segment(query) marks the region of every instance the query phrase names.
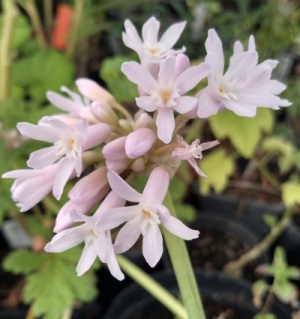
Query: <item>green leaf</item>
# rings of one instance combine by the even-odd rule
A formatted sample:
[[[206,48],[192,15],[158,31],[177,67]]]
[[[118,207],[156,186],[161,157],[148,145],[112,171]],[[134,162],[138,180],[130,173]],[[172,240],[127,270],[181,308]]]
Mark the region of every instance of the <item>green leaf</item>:
[[[42,254],[23,249],[11,252],[5,259],[3,263],[3,268],[6,270],[11,272],[15,274],[27,274],[35,270],[41,266],[45,261],[47,257],[45,254]]]
[[[272,136],[265,139],[264,140],[262,144],[262,149],[268,152],[269,152],[273,153],[279,157],[278,162],[279,167],[281,172],[285,173],[294,165],[295,159],[295,149],[294,145],[287,140],[281,137],[276,136]]]
[[[285,274],[286,275],[288,279],[300,279],[300,269],[296,267],[291,266],[286,269]]]
[[[220,112],[215,115],[210,117],[209,120],[210,125],[217,139],[223,139],[228,137],[235,148],[244,158],[250,158],[254,153],[256,147],[262,136],[263,132],[267,133],[271,131],[274,123],[274,117],[271,110],[264,108],[259,108],[256,117],[252,118],[242,117],[236,115],[232,112],[227,110]]]
[[[273,291],[274,293],[277,297],[279,299],[283,302],[285,303],[289,303],[297,300],[298,292],[298,291],[297,287],[293,284],[287,281],[275,281],[273,285]]]
[[[61,319],[65,311],[73,306],[75,301],[77,300],[85,302],[90,301],[96,296],[97,292],[95,285],[96,281],[92,273],[88,271],[83,277],[77,277],[74,263],[64,258],[64,254],[56,254],[54,255],[47,255],[48,259],[40,270],[28,276],[25,287],[23,297],[25,303],[31,304],[31,308],[35,317],[44,316],[45,319]]]
[[[235,167],[234,161],[231,156],[225,153],[225,151],[219,148],[219,149],[215,150],[211,152],[202,159],[200,163],[201,169],[204,173],[208,175],[208,178],[199,178],[200,186],[200,192],[203,194],[207,194],[212,187],[217,193],[222,192],[225,188],[228,182],[229,177],[233,174],[234,170],[234,165]]]
[[[19,15],[16,19],[14,32],[12,40],[12,47],[14,50],[18,50],[20,46],[28,41],[31,35],[31,29],[27,19],[23,16]],[[3,23],[4,19],[2,14],[0,17],[0,34],[2,34]]]
[[[300,204],[300,183],[289,181],[283,184],[282,185],[282,197],[285,204],[285,205],[290,207],[295,205],[296,204]]]
[[[172,197],[173,201],[178,201],[182,199],[186,192],[186,189],[187,185],[181,180],[177,177],[174,177],[171,181],[169,187],[169,191]]]
[[[46,92],[50,90],[57,91],[63,85],[71,87],[75,72],[74,64],[66,56],[54,50],[48,50],[38,51],[33,55],[14,62],[12,70],[12,80],[14,85],[26,88],[31,98],[38,102],[42,102],[46,100]]]
[[[270,286],[263,280],[258,280],[260,281],[256,281],[252,286],[253,300],[254,305],[258,308],[260,308],[262,305],[262,299],[264,295],[270,288]]]
[[[105,81],[110,91],[118,101],[123,102],[129,102],[134,100],[138,95],[137,86],[128,80],[126,76],[122,73],[121,68],[122,63],[133,59],[130,57],[115,57],[113,58],[106,58],[103,63],[101,68],[100,73],[101,78]]]

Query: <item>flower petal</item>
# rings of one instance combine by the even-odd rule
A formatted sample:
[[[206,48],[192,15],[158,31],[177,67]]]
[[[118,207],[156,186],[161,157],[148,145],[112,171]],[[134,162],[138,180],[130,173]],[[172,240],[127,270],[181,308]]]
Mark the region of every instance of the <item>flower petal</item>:
[[[224,66],[224,59],[223,52],[222,43],[217,33],[214,29],[210,29],[208,32],[208,37],[205,43],[206,50],[209,56],[209,65],[211,69],[212,74],[216,75],[223,74]],[[207,62],[208,55],[205,59],[205,62]]]
[[[56,156],[58,150],[56,146],[52,146],[50,147],[44,148],[34,152],[30,154],[30,156],[27,162],[28,167],[30,167],[36,169],[41,169],[46,167],[52,164],[57,161],[60,157],[61,156]]]
[[[135,61],[131,61],[133,62],[126,62],[122,64],[121,69],[122,71],[127,77],[130,81],[138,85],[148,94],[150,94],[152,90],[154,90],[156,85],[156,81],[148,71]]]
[[[116,240],[114,244],[114,249],[117,254],[122,253],[130,249],[135,243],[138,239],[140,237],[141,233],[140,226],[139,228],[136,224],[126,223],[121,229],[118,234]]]
[[[117,174],[113,171],[108,171],[107,175],[109,183],[113,191],[119,195],[121,197],[129,201],[134,202],[139,202],[141,199],[141,194],[139,193],[128,184]]]
[[[161,62],[159,71],[158,76],[158,82],[164,84],[170,82],[170,79],[174,78],[175,74],[175,63],[176,59],[175,56],[170,56]]]
[[[160,40],[161,43],[165,45],[168,49],[171,49],[175,44],[178,40],[185,27],[186,23],[187,22],[180,22],[172,25],[164,32]]]
[[[162,235],[159,228],[157,224],[148,224],[144,234],[142,250],[145,258],[148,263],[151,267],[154,267],[160,259],[162,255],[163,251],[163,242]]]
[[[125,151],[127,155],[130,159],[134,159],[143,155],[150,149],[156,140],[157,138],[155,133],[151,130],[147,128],[140,128],[135,131],[129,134],[127,137],[125,145]]]
[[[45,141],[51,143],[53,143],[58,140],[58,135],[56,131],[51,127],[44,125],[35,125],[25,122],[20,122],[17,124],[17,128],[21,134],[32,139],[41,141]]]
[[[193,109],[194,109],[197,104],[198,101],[197,98],[190,96],[182,96],[178,98],[177,97],[176,102],[177,104],[172,108],[181,114],[184,114],[191,111]]]
[[[80,258],[76,268],[77,276],[81,276],[82,275],[87,271],[88,271],[94,262],[97,256],[96,250],[95,249],[93,240],[88,242],[86,242]]]
[[[99,214],[99,218],[97,222],[97,224],[101,229],[106,230],[110,230],[117,227],[122,224],[133,218],[136,214],[137,210],[137,206],[132,206],[128,207],[120,207],[111,209]]]
[[[171,141],[172,137],[175,127],[175,121],[174,117],[173,110],[168,108],[160,108],[158,111],[157,117],[156,121],[158,138],[164,142],[166,144],[167,144]]]
[[[181,96],[182,95],[187,92],[194,88],[201,80],[209,74],[210,68],[207,63],[201,63],[200,65],[188,68],[188,69],[179,75],[176,81],[177,86],[180,91]]]
[[[220,107],[220,102],[213,99],[212,94],[207,90],[203,91],[202,91],[199,97],[198,104],[198,110],[197,114],[199,118],[206,118],[217,113],[219,111]]]
[[[169,175],[167,171],[161,167],[156,167],[151,173],[144,189],[143,194],[144,195],[148,198],[153,199],[153,202],[162,204],[168,190],[170,179]]]
[[[144,24],[142,28],[142,37],[145,44],[149,45],[153,45],[157,43],[158,38],[158,34],[160,26],[160,22],[154,17],[149,18]]]
[[[142,108],[143,109],[148,112],[152,112],[156,110],[157,108],[157,107],[153,98],[149,96],[143,96],[141,97],[136,97],[135,99],[138,107]]]
[[[106,90],[103,88],[96,82],[92,80],[85,78],[80,78],[75,82],[80,93],[84,96],[93,101],[108,101],[115,98]]]
[[[161,222],[164,227],[171,233],[185,240],[191,240],[199,237],[199,231],[197,230],[193,230],[184,225],[181,221],[171,215],[168,210],[165,206],[161,205],[159,209],[159,213]]]

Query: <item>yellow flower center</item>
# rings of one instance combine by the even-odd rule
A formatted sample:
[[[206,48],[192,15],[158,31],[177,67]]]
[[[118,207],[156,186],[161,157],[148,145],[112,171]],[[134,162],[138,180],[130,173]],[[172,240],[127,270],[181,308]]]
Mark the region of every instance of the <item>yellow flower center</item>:
[[[155,48],[150,48],[149,51],[152,55],[156,55],[158,52],[159,51]]]
[[[75,144],[75,143],[74,139],[70,139],[69,144],[70,148],[73,148]]]
[[[151,218],[151,216],[150,212],[147,211],[143,209],[142,210],[143,213],[147,219]]]
[[[169,100],[171,97],[171,95],[169,91],[165,90],[160,93],[162,94],[160,94],[164,104],[167,104]]]
[[[224,87],[220,86],[219,89],[220,94],[221,93],[225,93],[225,91]]]

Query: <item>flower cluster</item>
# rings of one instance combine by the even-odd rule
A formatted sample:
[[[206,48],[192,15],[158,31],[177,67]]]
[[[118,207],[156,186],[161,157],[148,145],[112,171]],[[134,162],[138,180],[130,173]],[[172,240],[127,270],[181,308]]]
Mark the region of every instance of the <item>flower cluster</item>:
[[[234,45],[234,51],[225,74],[222,44],[215,30],[209,30],[205,45],[207,53],[203,63],[191,66],[184,48],[177,50],[173,48],[185,26],[184,22],[172,25],[158,40],[160,23],[153,16],[143,25],[141,38],[133,24],[129,20],[125,21],[124,44],[138,54],[141,63],[132,61],[124,63],[121,69],[128,79],[137,85],[139,92],[136,102],[138,111],[132,116],[112,95],[92,80],[82,78],[76,81],[79,94],[63,87],[62,91],[67,93],[67,97],[54,92],[46,93],[49,101],[65,113],[42,118],[37,125],[23,122],[17,126],[20,133],[29,138],[50,143],[51,146],[33,152],[27,162],[29,169],[17,170],[5,173],[2,177],[15,179],[11,189],[13,198],[22,212],[28,211],[50,193],[59,201],[69,179],[75,184],[68,194],[69,199],[58,212],[54,229],[55,236],[45,247],[46,252],[62,252],[84,242],[84,248],[76,271],[80,276],[89,269],[97,257],[108,266],[113,276],[120,280],[124,278],[115,255],[123,253],[132,247],[142,235],[142,247],[143,255],[150,266],[154,267],[161,258],[163,251],[163,240],[160,227],[185,240],[191,240],[199,236],[199,232],[191,229],[171,215],[167,207],[163,204],[171,180],[182,160],[187,160],[199,176],[207,177],[200,169],[196,160],[201,160],[203,151],[218,145],[218,141],[200,143],[199,138],[188,145],[181,135],[181,130],[189,120],[196,117],[203,118],[210,116],[226,108],[241,116],[255,116],[257,107],[277,108],[291,104],[277,96],[286,88],[283,84],[270,78],[277,61],[267,60],[259,64],[254,38],[250,37],[247,51],[238,40]],[[147,175],[148,180],[142,193],[137,192],[128,182],[137,175]],[[189,92],[207,77],[207,86],[192,96]]]

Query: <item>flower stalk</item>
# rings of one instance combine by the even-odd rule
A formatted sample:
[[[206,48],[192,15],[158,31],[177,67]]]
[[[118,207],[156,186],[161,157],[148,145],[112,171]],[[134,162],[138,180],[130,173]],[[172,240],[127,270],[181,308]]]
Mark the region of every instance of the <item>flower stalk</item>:
[[[2,0],[3,14],[4,18],[3,19],[3,25],[1,37],[0,42],[0,102],[4,100],[8,97],[9,93],[10,83],[11,58],[11,48],[14,30],[16,18],[18,13],[15,4],[13,0]]]
[[[184,319],[188,319],[187,313],[184,307],[175,297],[148,275],[138,267],[127,259],[121,255],[117,255],[117,259],[122,270],[152,295],[173,313],[177,318]]]
[[[189,257],[185,243],[181,238],[175,236],[162,227],[162,230],[166,244],[171,260],[180,291],[181,297],[186,308],[188,315],[188,319],[206,319],[203,306],[199,292],[198,287],[191,263]],[[174,217],[176,217],[176,212],[170,194],[168,193],[164,202],[164,203]]]

